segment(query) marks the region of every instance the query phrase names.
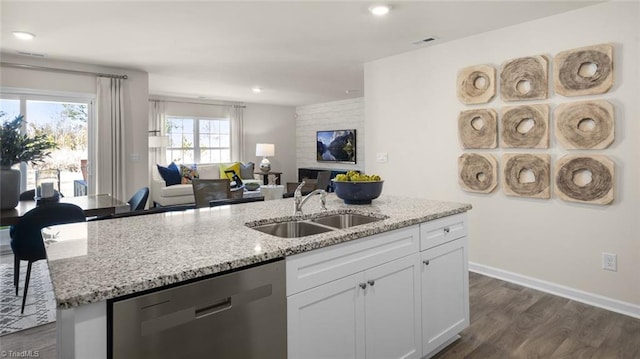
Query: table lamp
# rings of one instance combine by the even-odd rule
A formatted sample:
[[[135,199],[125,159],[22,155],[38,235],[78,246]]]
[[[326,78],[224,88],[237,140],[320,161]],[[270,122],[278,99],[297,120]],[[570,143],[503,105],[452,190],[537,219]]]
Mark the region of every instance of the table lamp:
[[[274,156],[275,150],[275,144],[267,144],[258,143],[256,146],[256,156],[264,156],[259,166],[262,172],[268,172],[271,170],[271,166],[268,156]]]

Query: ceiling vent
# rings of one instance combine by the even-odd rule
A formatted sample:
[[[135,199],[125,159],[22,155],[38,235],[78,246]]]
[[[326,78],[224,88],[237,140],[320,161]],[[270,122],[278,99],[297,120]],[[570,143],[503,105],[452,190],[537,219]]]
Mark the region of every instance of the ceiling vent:
[[[414,45],[419,45],[431,42],[436,40],[436,38],[434,37],[431,37],[427,38],[413,42],[411,43]]]
[[[46,56],[43,54],[33,53],[18,51],[20,52],[16,52],[20,55],[35,57],[43,58]]]

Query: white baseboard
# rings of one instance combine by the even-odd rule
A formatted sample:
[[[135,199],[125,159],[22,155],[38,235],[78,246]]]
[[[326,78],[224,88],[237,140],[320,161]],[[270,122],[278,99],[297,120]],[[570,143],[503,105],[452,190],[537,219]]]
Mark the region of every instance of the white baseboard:
[[[510,282],[566,298],[622,314],[640,319],[640,305],[629,303],[576,289],[519,274],[492,267],[471,262],[469,264],[469,271]]]

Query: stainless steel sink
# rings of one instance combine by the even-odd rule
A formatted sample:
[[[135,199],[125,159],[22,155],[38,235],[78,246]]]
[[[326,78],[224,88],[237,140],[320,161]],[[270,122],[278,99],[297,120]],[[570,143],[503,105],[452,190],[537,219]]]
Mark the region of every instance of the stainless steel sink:
[[[318,218],[293,220],[263,225],[254,226],[248,222],[247,225],[251,228],[267,234],[284,238],[295,238],[318,234],[332,231],[336,229],[342,229],[383,220],[384,218],[375,217],[373,216],[354,213],[340,213],[323,216]]]
[[[312,221],[320,224],[340,229],[346,228],[350,227],[374,222],[382,220],[383,219],[370,216],[358,214],[350,213],[344,214],[338,214],[312,219]]]
[[[300,221],[289,221],[287,222],[283,222],[252,227],[253,229],[272,235],[285,238],[294,238],[307,236],[332,231],[333,229],[308,222]]]

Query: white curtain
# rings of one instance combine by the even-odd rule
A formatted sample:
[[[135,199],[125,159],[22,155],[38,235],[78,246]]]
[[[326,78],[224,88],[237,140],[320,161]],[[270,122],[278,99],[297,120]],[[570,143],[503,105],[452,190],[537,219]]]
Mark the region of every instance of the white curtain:
[[[128,198],[126,186],[126,158],[124,128],[123,91],[123,79],[103,77],[97,77],[97,125],[98,129],[97,144],[98,151],[97,174],[97,193],[108,193],[120,200],[126,202]]]
[[[231,160],[239,162],[245,160],[244,155],[244,142],[243,119],[243,105],[235,105],[230,110],[231,136]]]
[[[166,131],[165,125],[166,123],[165,102],[152,99],[149,103],[149,136],[166,136]],[[166,149],[161,147],[149,148],[149,164],[152,171],[156,164],[167,166],[166,155]]]

